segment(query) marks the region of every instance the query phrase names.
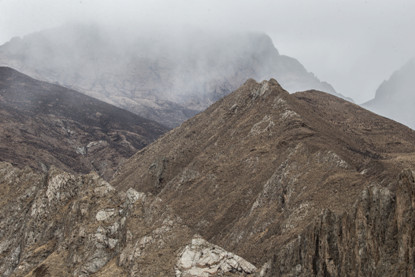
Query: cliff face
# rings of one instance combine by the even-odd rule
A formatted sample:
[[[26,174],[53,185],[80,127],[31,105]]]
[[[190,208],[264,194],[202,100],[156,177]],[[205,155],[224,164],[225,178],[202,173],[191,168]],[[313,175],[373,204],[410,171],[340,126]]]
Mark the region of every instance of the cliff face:
[[[288,90],[292,92],[310,89],[317,89],[332,93],[336,93],[329,84],[320,81],[293,58],[281,55],[276,50],[270,38],[264,34],[228,32],[212,32],[200,30],[170,31],[150,30],[139,30],[135,33],[130,33],[119,30],[108,30],[98,26],[68,25],[60,28],[34,33],[21,39],[16,38],[0,47],[0,64],[10,66],[41,80],[59,83],[168,126],[175,127],[184,121],[242,85],[249,78],[262,79],[275,78]]]
[[[167,131],[167,128],[155,122],[140,117],[132,113],[66,88],[33,79],[10,68],[0,67],[0,160],[10,162],[21,167],[27,165],[40,170],[46,170],[49,166],[54,165],[70,172],[87,173],[94,170],[109,180],[119,164],[162,134]]]
[[[340,215],[335,213],[330,210],[326,210],[295,239],[291,241],[278,251],[269,263],[271,265],[266,276],[307,276],[311,275],[320,276],[411,276],[415,275],[414,261],[415,247],[414,238],[415,234],[414,225],[414,195],[415,185],[413,172],[405,169],[399,176],[394,193],[388,189],[375,185],[365,188],[351,210]]]
[[[375,98],[363,104],[363,106],[375,112],[404,124],[415,130],[415,114],[413,107],[415,104],[415,60],[414,58],[401,68],[393,73],[389,79],[381,84],[377,90]]]

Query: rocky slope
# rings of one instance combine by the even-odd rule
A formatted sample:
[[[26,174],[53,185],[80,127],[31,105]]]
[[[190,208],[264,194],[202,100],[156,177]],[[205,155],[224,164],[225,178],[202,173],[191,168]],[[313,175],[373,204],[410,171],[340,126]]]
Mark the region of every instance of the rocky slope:
[[[54,165],[69,172],[87,173],[94,170],[107,179],[110,179],[119,163],[123,161],[165,132],[167,128],[159,124],[140,117],[132,113],[60,86],[38,81],[7,67],[0,67],[0,160],[10,162],[21,167],[27,165],[37,169],[46,170],[49,166]]]
[[[377,90],[375,98],[363,104],[363,106],[377,113],[402,123],[415,130],[415,112],[413,108],[415,105],[415,59],[412,59],[400,69],[393,73],[389,80],[383,82]]]
[[[289,94],[274,80],[257,83],[250,79],[242,87],[140,151],[123,164],[109,184],[93,173],[81,176],[66,173],[53,167],[46,173],[37,173],[27,168],[18,169],[6,163],[0,163],[0,231],[0,272],[6,276],[288,276],[413,276],[415,184],[413,171],[403,168],[415,168],[415,132],[404,126],[376,115],[342,99],[317,91]]]
[[[259,268],[280,255],[285,247],[293,243],[323,211],[328,210],[339,217],[352,209],[355,202],[369,185],[375,184],[393,194],[396,187],[396,177],[404,167],[415,167],[415,132],[404,126],[385,118],[380,117],[353,104],[321,92],[311,91],[289,95],[274,79],[260,84],[250,80],[240,89],[214,104],[205,111],[184,123],[132,157],[119,171],[112,184],[119,189],[134,188],[139,191],[150,192],[164,200],[183,219],[184,223],[208,240],[229,250],[251,262]],[[301,271],[306,276],[310,274],[309,259],[299,262]],[[281,270],[280,274],[291,274],[294,266],[287,261],[287,268]],[[365,263],[376,262],[368,258]]]
[[[268,276],[308,276],[312,275],[317,276],[415,276],[415,261],[414,263],[415,245],[414,209],[415,193],[414,171],[403,170],[393,188],[395,193],[388,189],[375,184],[362,191],[357,201],[347,213],[339,214],[334,213],[330,210],[323,210],[320,216],[293,240],[285,245],[273,257],[269,263]]]
[[[75,176],[53,167],[45,174],[35,173],[30,168],[18,169],[7,163],[0,162],[0,191],[2,196],[0,204],[0,275],[5,276],[177,276],[210,276],[210,274],[230,274],[226,276],[241,276],[256,271],[255,267],[238,256],[208,242],[196,235],[174,214],[170,210],[160,198],[130,189],[125,192],[117,192],[113,187],[93,173],[81,176]]]
[[[127,28],[112,30],[96,25],[77,25],[73,24],[32,34],[21,39],[15,38],[0,47],[0,65],[10,66],[36,78],[51,82],[57,82],[92,96],[168,126],[174,127],[240,86],[249,78],[262,79],[275,78],[290,92],[317,89],[331,93],[336,93],[328,83],[321,82],[295,59],[279,54],[269,37],[264,34],[228,32],[215,32],[199,30],[187,30],[179,31],[135,28],[135,32],[123,31]]]

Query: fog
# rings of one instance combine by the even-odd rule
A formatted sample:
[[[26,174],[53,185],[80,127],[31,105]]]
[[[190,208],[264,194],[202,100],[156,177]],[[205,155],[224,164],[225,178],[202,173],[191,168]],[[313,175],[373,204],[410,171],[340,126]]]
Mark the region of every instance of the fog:
[[[384,0],[369,1],[298,0],[272,1],[268,0],[250,1],[243,0],[201,1],[197,0],[165,1],[156,0],[146,1],[67,0],[0,0],[0,45],[14,37],[57,26],[70,21],[95,21],[127,31],[131,28],[166,28],[171,31],[190,26],[213,30],[223,29],[265,32],[270,36],[279,52],[297,59],[320,79],[328,82],[340,93],[354,99],[358,104],[374,97],[377,87],[394,72],[414,56],[415,38],[412,31],[415,24],[415,1],[403,0],[392,1]]]
[[[313,74],[308,72],[296,59],[281,55],[274,46],[270,37],[263,33],[222,30],[207,30],[192,26],[183,26],[179,29],[166,28],[162,26],[132,30],[126,30],[113,25],[104,27],[100,24],[92,23],[72,23],[26,35],[24,38],[15,37],[0,47],[0,64],[7,65],[35,78],[73,88],[86,94],[162,123],[170,127],[175,127],[198,111],[203,110],[211,104],[239,87],[249,78],[260,80],[276,78],[285,89],[291,92],[307,90],[312,88],[336,94],[331,85],[319,81]]]
[[[364,104],[365,107],[375,112],[402,123],[414,129],[415,129],[415,108],[414,110],[415,102],[414,92],[415,86],[415,59],[412,59],[401,68],[392,74],[390,78],[382,83],[376,92],[376,98]],[[394,95],[390,95],[392,91]]]

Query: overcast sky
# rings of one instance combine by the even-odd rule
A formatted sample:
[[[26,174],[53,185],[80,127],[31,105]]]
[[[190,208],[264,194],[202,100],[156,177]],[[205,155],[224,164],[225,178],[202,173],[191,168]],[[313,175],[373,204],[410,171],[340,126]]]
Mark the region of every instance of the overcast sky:
[[[261,31],[269,34],[280,53],[297,58],[304,66],[321,80],[329,82],[339,93],[353,98],[359,104],[374,97],[375,91],[379,84],[415,55],[415,0],[407,0],[252,0],[153,0],[149,1],[133,0],[0,0],[0,45],[14,36],[20,36],[39,30],[56,26],[72,20],[103,20],[109,24],[156,24],[171,26],[183,24],[212,28],[227,28],[240,30]]]

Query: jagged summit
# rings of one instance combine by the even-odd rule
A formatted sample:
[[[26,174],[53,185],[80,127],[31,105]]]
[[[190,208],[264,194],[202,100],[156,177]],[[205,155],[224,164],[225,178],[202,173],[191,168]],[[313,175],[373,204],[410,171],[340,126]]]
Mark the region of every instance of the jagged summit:
[[[112,176],[118,164],[165,132],[167,128],[155,122],[140,117],[132,113],[66,88],[33,79],[13,69],[6,67],[0,67],[0,154],[0,160],[7,161],[19,166],[28,165],[37,169],[44,169],[52,165],[57,166],[70,172],[86,173],[94,169],[107,179]]]

